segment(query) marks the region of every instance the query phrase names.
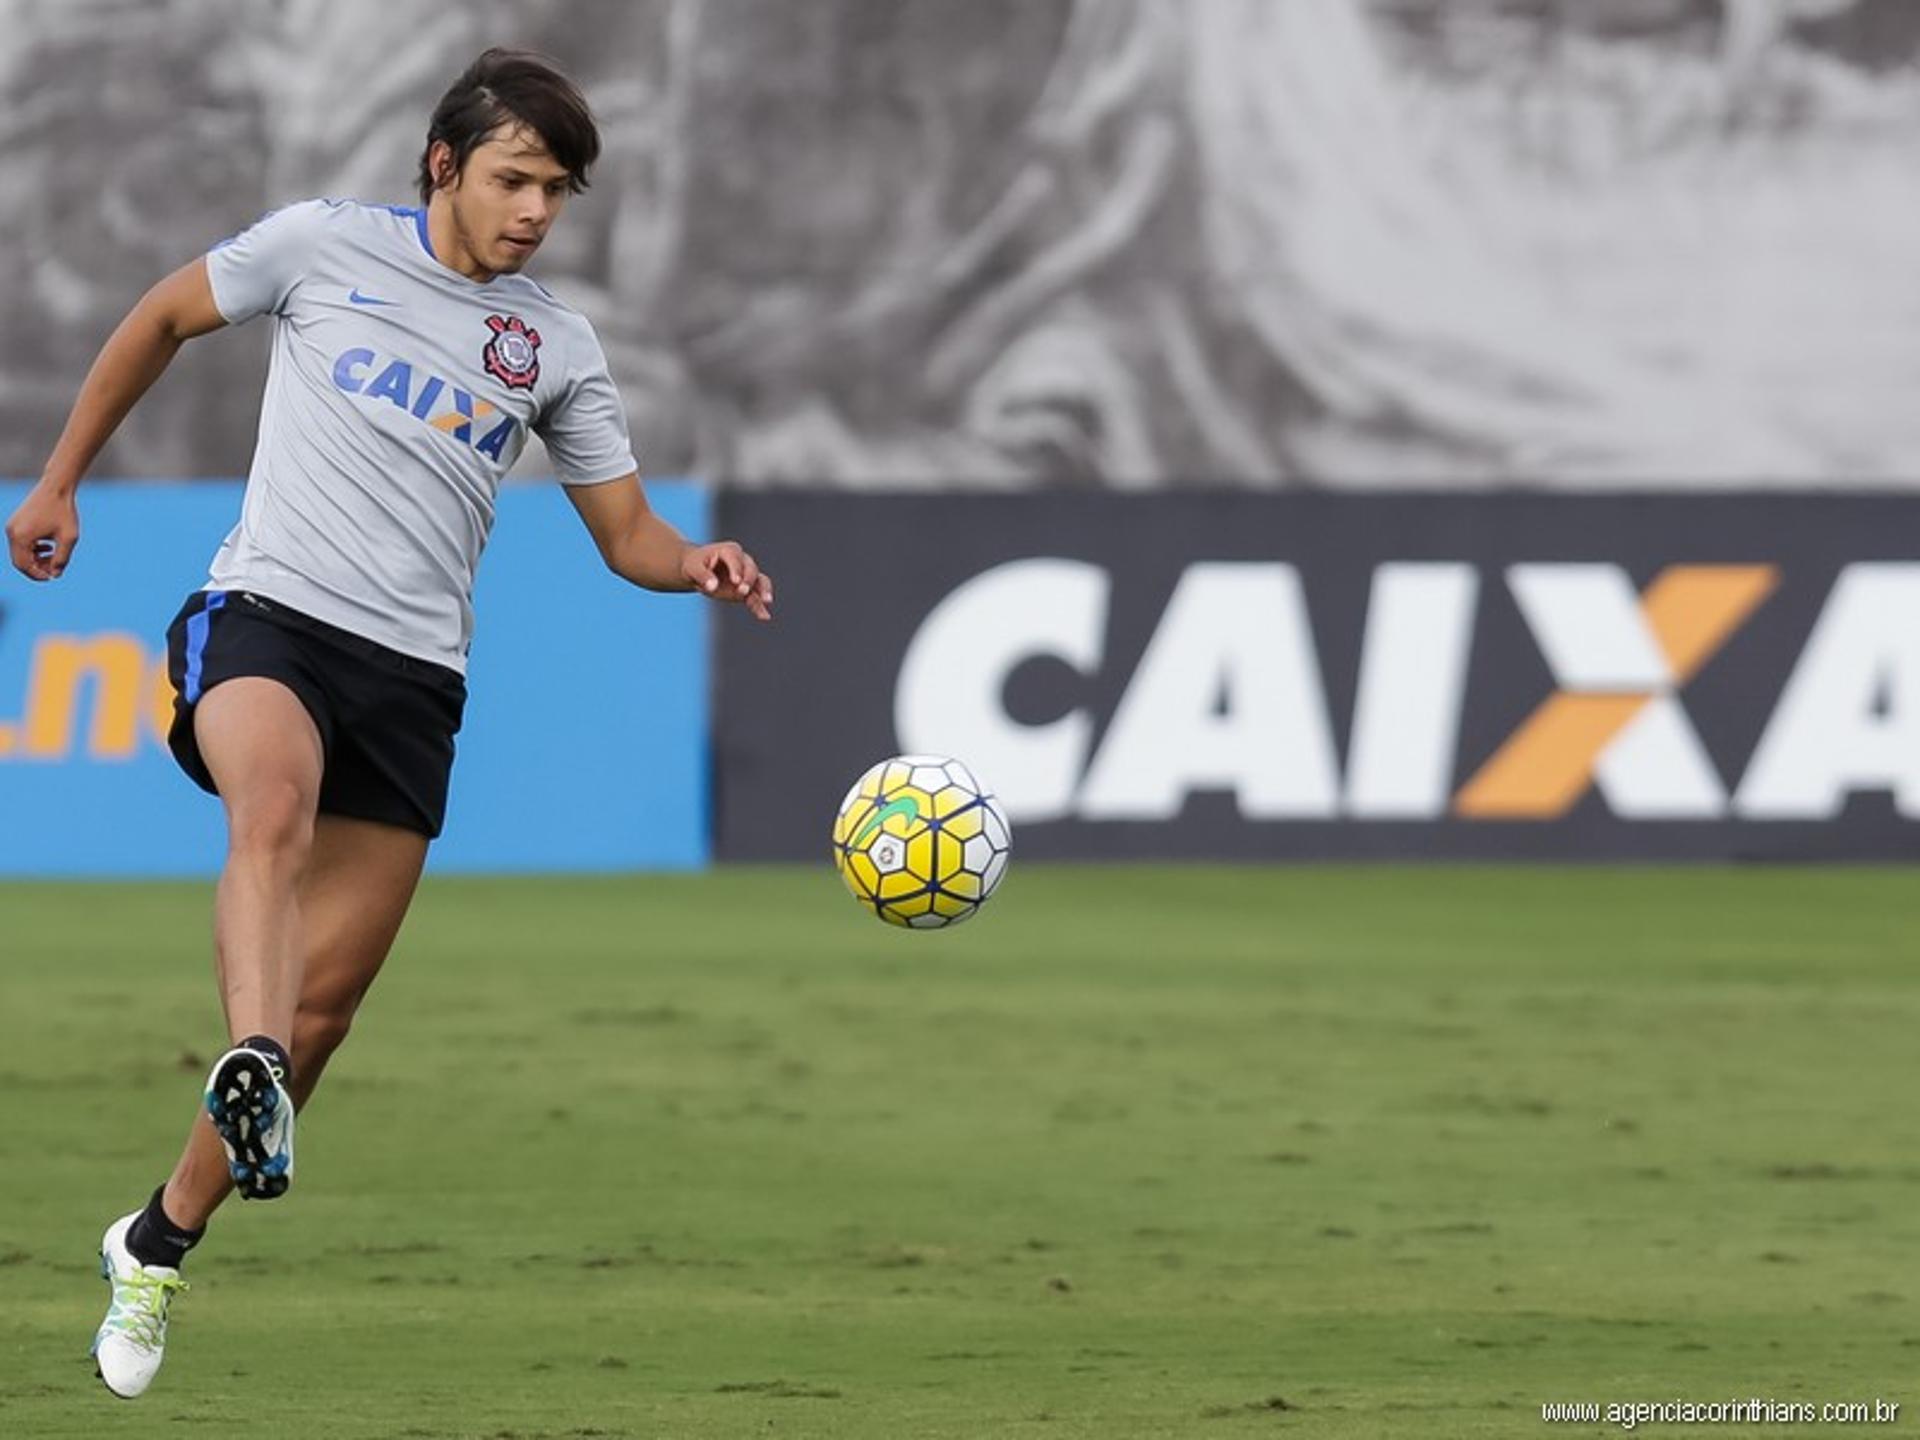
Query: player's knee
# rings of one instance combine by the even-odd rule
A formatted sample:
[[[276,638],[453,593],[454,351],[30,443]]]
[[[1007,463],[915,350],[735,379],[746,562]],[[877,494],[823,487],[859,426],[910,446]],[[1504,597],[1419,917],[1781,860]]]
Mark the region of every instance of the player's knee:
[[[271,782],[253,788],[242,801],[229,807],[230,847],[235,853],[298,864],[303,861],[311,848],[315,826],[314,802],[301,786],[290,782]]]

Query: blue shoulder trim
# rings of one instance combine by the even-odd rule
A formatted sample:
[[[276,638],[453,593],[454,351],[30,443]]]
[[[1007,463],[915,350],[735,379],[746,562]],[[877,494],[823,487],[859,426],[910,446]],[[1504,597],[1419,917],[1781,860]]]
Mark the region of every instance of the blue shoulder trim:
[[[423,249],[429,257],[437,259],[431,243],[428,227],[426,209],[419,207],[388,204],[369,207],[385,210],[396,216],[414,221],[418,237]]]

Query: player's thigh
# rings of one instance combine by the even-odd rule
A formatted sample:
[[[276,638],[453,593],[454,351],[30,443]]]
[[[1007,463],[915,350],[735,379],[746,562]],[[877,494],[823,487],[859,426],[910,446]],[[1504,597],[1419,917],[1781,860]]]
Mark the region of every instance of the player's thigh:
[[[321,812],[317,819],[314,840],[299,892],[305,968],[299,1009],[308,1015],[341,1022],[349,1018],[378,973],[401,928],[422,871],[428,848],[426,836],[397,826]]]
[[[257,808],[288,809],[310,818],[317,806],[324,766],[324,747],[320,731],[307,707],[293,691],[280,681],[258,676],[240,676],[217,685],[198,700],[193,717],[195,743],[231,815],[237,816]]]

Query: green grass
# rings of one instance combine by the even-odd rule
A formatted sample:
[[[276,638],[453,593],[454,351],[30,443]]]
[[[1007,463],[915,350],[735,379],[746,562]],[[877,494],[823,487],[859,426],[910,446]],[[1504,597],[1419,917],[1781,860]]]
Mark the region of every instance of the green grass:
[[[206,887],[0,887],[0,1434],[12,1437],[886,1437],[1537,1436],[1543,1400],[1901,1399],[1920,1359],[1920,950],[1909,871],[1024,868],[982,920],[947,935],[903,935],[862,918],[827,871],[739,870],[692,878],[429,883],[357,1031],[301,1125],[300,1182],[276,1207],[230,1205],[193,1261],[161,1381],[137,1406],[107,1399],[83,1355],[105,1297],[91,1258],[104,1222],[141,1200],[170,1162],[216,1036]]]

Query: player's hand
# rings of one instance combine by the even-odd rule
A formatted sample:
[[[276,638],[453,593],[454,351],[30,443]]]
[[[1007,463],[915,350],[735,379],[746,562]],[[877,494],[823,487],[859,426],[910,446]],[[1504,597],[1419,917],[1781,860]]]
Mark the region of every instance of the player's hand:
[[[63,495],[39,485],[35,487],[6,523],[5,534],[12,565],[30,579],[44,583],[62,576],[80,536],[78,508],[71,495]]]
[[[693,589],[715,600],[742,604],[760,621],[772,619],[773,588],[771,579],[736,542],[727,541],[688,548],[683,563],[683,573]]]

